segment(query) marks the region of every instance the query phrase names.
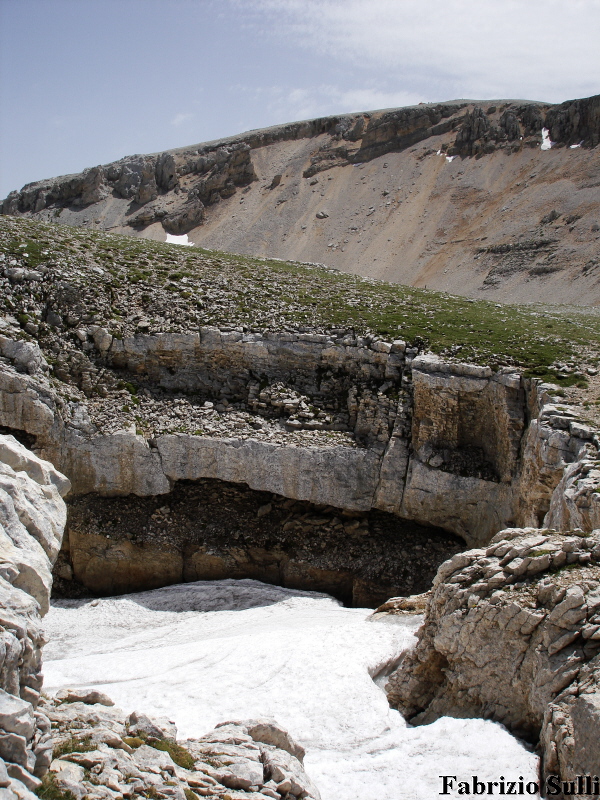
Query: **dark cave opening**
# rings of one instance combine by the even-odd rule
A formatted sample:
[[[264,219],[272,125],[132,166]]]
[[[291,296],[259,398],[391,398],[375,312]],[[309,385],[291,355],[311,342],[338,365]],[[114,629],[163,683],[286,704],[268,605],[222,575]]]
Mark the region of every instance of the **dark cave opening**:
[[[423,526],[382,511],[357,512],[308,503],[214,479],[176,483],[168,495],[109,497],[92,494],[68,499],[68,520],[62,550],[54,570],[53,597],[116,595],[190,581],[249,578],[289,588],[318,591],[332,595],[348,606],[375,608],[390,597],[421,593],[429,588],[439,565],[465,546],[460,538],[439,528]]]
[[[17,441],[28,449],[34,451],[35,449],[37,438],[35,435],[28,433],[24,430],[1,425],[0,426],[0,435],[12,435]]]

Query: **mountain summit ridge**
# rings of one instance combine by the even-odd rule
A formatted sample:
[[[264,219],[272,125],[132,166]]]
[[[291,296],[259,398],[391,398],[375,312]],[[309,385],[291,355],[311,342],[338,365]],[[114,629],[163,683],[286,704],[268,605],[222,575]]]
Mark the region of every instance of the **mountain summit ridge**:
[[[351,273],[502,301],[599,303],[600,179],[600,95],[556,105],[524,101],[456,101],[324,117],[265,128],[214,141],[153,154],[131,156],[75,174],[27,184],[20,192],[12,192],[1,204],[1,213],[108,230],[164,240],[166,234],[187,234],[195,244],[240,253],[319,262]]]

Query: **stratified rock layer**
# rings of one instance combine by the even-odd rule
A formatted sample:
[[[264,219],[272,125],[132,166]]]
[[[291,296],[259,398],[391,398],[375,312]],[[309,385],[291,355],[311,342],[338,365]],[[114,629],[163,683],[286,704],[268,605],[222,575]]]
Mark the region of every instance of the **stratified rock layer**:
[[[508,529],[497,534],[487,548],[472,550],[457,555],[441,566],[436,577],[416,649],[407,655],[387,686],[388,700],[414,724],[425,724],[445,715],[466,717],[479,716],[496,719],[523,737],[541,741],[543,778],[556,774],[566,781],[577,775],[598,775],[600,760],[597,744],[600,731],[597,709],[600,702],[599,666],[600,652],[600,530],[584,536],[581,531],[559,533],[545,529]]]
[[[52,579],[51,569],[60,549],[66,517],[66,507],[61,496],[68,492],[70,484],[49,462],[41,460],[11,436],[0,435],[0,791],[6,800],[35,797],[28,792],[40,786],[39,776],[43,775],[50,764],[52,751],[49,721],[38,707],[42,685],[41,653],[44,642],[41,618],[48,609]]]
[[[0,365],[0,424],[36,436],[36,448],[71,478],[74,494],[151,495],[167,494],[175,482],[211,478],[247,484],[250,488],[304,501],[358,511],[377,508],[458,534],[470,545],[485,544],[500,529],[517,524],[571,527],[587,503],[584,524],[590,530],[600,500],[592,485],[599,451],[594,432],[552,393],[552,387],[524,380],[517,371],[450,362],[406,347],[405,343],[311,334],[245,334],[202,327],[200,334],[115,337],[96,327],[92,338],[104,364],[105,400],[65,403],[45,379],[44,365],[29,359],[26,375],[17,353]],[[578,488],[576,504],[552,495],[561,481],[579,480],[584,469],[591,477]],[[132,401],[128,390],[117,390],[118,378],[135,380],[138,396]],[[197,399],[171,401],[175,393]]]

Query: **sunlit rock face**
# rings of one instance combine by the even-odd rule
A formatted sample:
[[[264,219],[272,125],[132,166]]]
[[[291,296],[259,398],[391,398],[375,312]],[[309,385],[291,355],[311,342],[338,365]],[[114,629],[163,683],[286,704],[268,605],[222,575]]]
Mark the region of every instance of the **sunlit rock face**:
[[[166,493],[175,481],[208,478],[247,483],[250,487],[296,499],[359,511],[377,508],[453,531],[475,545],[516,519],[516,488],[524,468],[519,449],[526,426],[526,388],[518,374],[506,369],[495,374],[488,367],[454,364],[407,349],[403,342],[349,340],[344,343],[320,334],[242,335],[205,327],[200,334],[139,336],[118,340],[96,331],[95,342],[106,355],[107,366],[120,375],[134,377],[140,388],[141,427],[155,430],[142,436],[118,427],[120,408],[112,398],[71,408],[57,416],[50,391],[45,398],[26,392],[33,382],[8,370],[5,375],[8,391],[2,418],[5,425],[41,434],[38,445],[73,478],[73,493],[154,495]],[[215,399],[201,408],[185,403],[180,410],[163,393],[186,392]],[[236,409],[251,411],[264,421],[264,430],[257,432],[235,413]],[[160,434],[161,425],[175,415],[182,421],[182,434]],[[156,406],[146,399],[153,391],[162,393],[162,401]],[[196,414],[197,431],[188,433],[187,417]],[[479,502],[477,513],[468,507],[468,501]]]
[[[69,481],[48,462],[37,457],[11,436],[0,435],[0,767],[0,782],[9,798],[24,796],[20,793],[40,786],[39,776],[45,773],[51,760],[50,722],[38,708],[42,686],[41,649],[45,641],[40,618],[48,611],[52,581],[51,570],[60,549],[66,518],[66,507],[62,497],[70,489]]]
[[[105,694],[96,690],[70,689],[60,690],[53,699],[45,699],[44,709],[53,726],[52,738],[58,755],[51,764],[51,780],[59,790],[77,795],[83,794],[90,800],[102,800],[108,791],[145,796],[146,792],[167,796],[222,796],[234,790],[237,800],[258,800],[264,798],[299,797],[303,800],[322,800],[319,791],[303,768],[304,748],[273,719],[265,718],[227,721],[193,739],[177,740],[177,727],[172,719],[151,717],[140,711],[125,713]]]
[[[438,528],[458,536],[469,546],[484,545],[501,529],[518,524],[591,528],[599,507],[594,466],[598,448],[593,432],[553,395],[553,388],[523,377],[512,369],[457,363],[421,353],[402,342],[347,335],[296,333],[247,334],[204,326],[198,334],[140,334],[117,339],[100,327],[93,331],[93,343],[104,366],[102,396],[66,402],[48,379],[43,355],[18,350],[9,337],[2,338],[6,361],[0,365],[0,424],[34,437],[37,450],[72,479],[72,496],[164,498],[156,507],[147,506],[148,516],[167,505],[177,484],[212,480],[241,485],[264,495],[262,506],[289,500],[306,505],[306,512],[343,537],[352,514],[366,523],[377,510],[423,527],[424,543]],[[208,552],[199,530],[169,542],[149,535],[153,525],[129,535],[123,530],[107,541],[104,529],[95,531],[101,538],[94,545],[91,529],[76,523],[65,546],[61,580],[75,579],[101,593],[140,590],[192,578],[252,577],[294,587],[323,589],[348,602],[377,606],[389,594],[420,591],[425,587],[400,577],[403,561],[422,565],[422,577],[451,554],[443,548],[431,563],[413,545],[396,561],[395,576],[361,570],[348,562],[363,558],[364,542],[349,546],[345,563],[335,557],[328,538],[311,544],[303,557],[270,554],[277,542],[231,541],[227,551]],[[141,538],[155,553],[157,570],[143,568],[150,550],[140,551]],[[104,558],[114,563],[114,572],[93,567]],[[279,541],[293,522],[282,518]]]
[[[597,743],[600,730],[598,725],[600,629],[600,530],[587,534],[526,528],[501,531],[487,547],[458,554],[444,564],[437,573],[417,647],[404,659],[386,687],[391,705],[399,709],[412,724],[426,724],[445,715],[468,717],[482,715],[497,720],[522,737],[541,742],[543,779],[555,774],[567,781],[578,775],[595,775],[600,763]]]

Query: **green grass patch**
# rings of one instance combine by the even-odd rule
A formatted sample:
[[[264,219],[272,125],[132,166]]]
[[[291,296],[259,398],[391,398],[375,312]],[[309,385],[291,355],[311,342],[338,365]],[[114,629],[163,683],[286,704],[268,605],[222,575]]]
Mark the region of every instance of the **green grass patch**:
[[[188,750],[173,740],[169,739],[157,740],[159,741],[147,742],[150,746],[158,750],[167,752],[178,766],[190,770],[194,769],[194,759]]]
[[[577,562],[570,564],[566,564],[562,566],[553,568],[548,570],[554,573],[558,573],[568,571],[572,571],[581,569],[585,566]]]
[[[578,373],[572,373],[565,376],[560,374],[557,369],[550,369],[544,365],[525,370],[524,377],[534,377],[538,378],[544,382],[556,384],[562,387],[567,388],[574,386],[581,388],[588,388],[588,382],[582,374]],[[562,396],[565,396],[563,391]]]
[[[189,770],[193,769],[195,761],[189,751],[174,740],[170,739],[154,740],[149,740],[144,736],[128,736],[122,738],[126,744],[135,749],[145,744],[157,750],[167,752],[178,766]]]
[[[48,261],[48,246],[43,236],[41,237],[36,236],[35,231],[33,236],[13,238],[10,239],[3,250],[8,258],[15,258],[20,261],[22,266],[34,268],[44,264]]]
[[[35,790],[36,795],[44,800],[76,800],[75,794],[68,790],[63,790],[56,784],[56,776],[52,773],[47,773],[42,779],[42,785]]]
[[[326,332],[334,328],[391,340],[401,339],[412,345],[457,360],[496,366],[511,365],[528,370],[527,375],[565,387],[587,387],[587,379],[575,369],[585,353],[586,364],[600,357],[600,316],[593,309],[535,305],[504,305],[367,279],[333,270],[304,264],[178,246],[154,241],[5,216],[0,218],[0,253],[22,265],[72,268],[70,280],[81,292],[81,300],[107,325],[106,307],[118,316],[107,327],[128,325],[132,307],[150,305],[159,293],[170,308],[172,320],[162,327],[167,331],[182,324],[193,311],[194,325],[239,325],[255,330],[307,329]],[[11,298],[0,299],[0,312],[26,314],[26,300],[19,289]],[[562,373],[558,363],[575,362],[569,374]],[[35,291],[51,292],[51,282],[36,285]],[[148,283],[156,292],[148,295]]]
[[[135,736],[131,737],[122,737],[124,742],[129,746],[136,750],[139,747],[144,743],[144,739]]]
[[[82,737],[71,737],[55,747],[53,750],[53,758],[58,758],[64,755],[77,752],[78,753],[89,752],[95,750],[97,746],[92,740],[90,735]]]

